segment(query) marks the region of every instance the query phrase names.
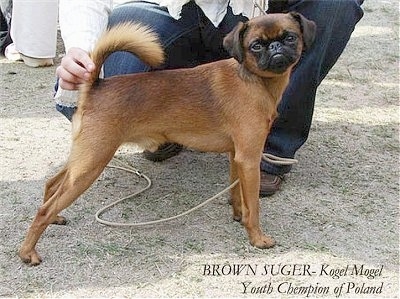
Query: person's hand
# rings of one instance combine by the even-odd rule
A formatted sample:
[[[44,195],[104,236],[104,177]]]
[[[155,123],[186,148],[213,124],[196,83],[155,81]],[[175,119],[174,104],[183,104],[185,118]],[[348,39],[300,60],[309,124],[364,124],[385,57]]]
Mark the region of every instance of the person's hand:
[[[56,69],[56,74],[59,78],[59,85],[62,89],[69,90],[74,90],[78,89],[79,85],[85,82],[90,78],[90,73],[95,70],[95,66],[93,62],[90,58],[87,52],[82,49],[78,48],[70,48],[61,61],[61,65]]]

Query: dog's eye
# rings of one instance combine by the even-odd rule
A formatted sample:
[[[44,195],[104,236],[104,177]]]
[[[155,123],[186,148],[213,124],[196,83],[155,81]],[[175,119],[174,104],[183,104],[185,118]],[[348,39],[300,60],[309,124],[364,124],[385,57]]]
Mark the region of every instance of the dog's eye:
[[[288,35],[285,37],[285,41],[291,43],[295,42],[297,39],[297,37],[293,35]]]
[[[256,41],[257,42],[253,42],[250,47],[251,51],[255,52],[259,52],[263,49],[263,45],[260,42]]]

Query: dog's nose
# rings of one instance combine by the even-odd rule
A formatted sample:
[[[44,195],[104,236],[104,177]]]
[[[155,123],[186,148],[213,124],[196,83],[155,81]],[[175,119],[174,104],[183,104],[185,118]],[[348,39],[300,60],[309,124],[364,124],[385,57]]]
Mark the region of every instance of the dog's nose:
[[[270,51],[276,52],[277,51],[282,47],[282,44],[280,42],[276,41],[271,43],[270,43],[268,47]]]

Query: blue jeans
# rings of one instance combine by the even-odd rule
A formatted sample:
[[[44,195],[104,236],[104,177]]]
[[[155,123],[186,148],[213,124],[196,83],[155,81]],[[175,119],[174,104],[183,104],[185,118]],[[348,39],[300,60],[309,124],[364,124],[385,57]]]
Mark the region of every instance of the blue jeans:
[[[298,65],[294,70],[288,87],[278,108],[279,116],[272,126],[270,134],[266,141],[264,151],[282,157],[293,158],[297,150],[303,145],[307,138],[310,130],[317,88],[342,53],[356,24],[362,17],[361,0],[314,1],[309,0],[289,0],[288,9],[298,12],[317,23],[317,34],[313,46],[304,53]],[[148,25],[159,34],[160,39],[165,49],[167,59],[161,69],[191,67],[204,63],[226,58],[228,54],[223,48],[222,43],[223,37],[240,21],[245,21],[246,17],[234,15],[230,9],[218,28],[214,27],[195,3],[191,1],[183,7],[180,20],[175,20],[169,15],[167,9],[147,2],[133,2],[124,4],[114,9],[109,20],[109,27],[124,21],[138,21]],[[108,57],[104,65],[104,71],[105,77],[122,74],[152,71],[133,55],[125,52],[117,52]],[[278,166],[262,161],[260,166],[263,171],[273,174],[280,175],[290,172],[291,166]],[[73,110],[63,107],[56,108],[69,118],[72,114]]]

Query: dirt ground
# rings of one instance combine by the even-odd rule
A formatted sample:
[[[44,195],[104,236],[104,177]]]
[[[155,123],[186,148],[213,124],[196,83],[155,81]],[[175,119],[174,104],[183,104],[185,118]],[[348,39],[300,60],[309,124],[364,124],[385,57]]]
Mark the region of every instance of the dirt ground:
[[[313,124],[308,142],[297,154],[299,162],[286,178],[282,190],[273,197],[261,199],[262,227],[277,239],[278,245],[271,250],[259,250],[250,246],[243,228],[232,220],[227,194],[189,215],[165,224],[139,228],[113,228],[96,223],[94,213],[106,204],[143,186],[145,181],[119,170],[106,169],[97,182],[71,207],[63,213],[69,220],[68,226],[51,226],[39,241],[38,249],[44,260],[39,267],[27,267],[18,259],[17,251],[41,201],[45,181],[61,167],[68,153],[70,141],[70,123],[55,111],[52,96],[55,67],[35,69],[0,58],[0,156],[0,238],[0,297],[26,298],[85,297],[247,297],[251,296],[288,297],[397,297],[399,290],[399,126],[399,17],[397,0],[365,2],[365,16],[358,26],[345,52],[319,89]],[[228,163],[225,155],[185,151],[180,155],[162,163],[153,163],[146,160],[134,148],[125,146],[117,153],[118,157],[148,175],[153,181],[153,187],[137,199],[124,202],[105,215],[107,219],[118,221],[142,221],[171,216],[184,211],[213,195],[228,185]]]

